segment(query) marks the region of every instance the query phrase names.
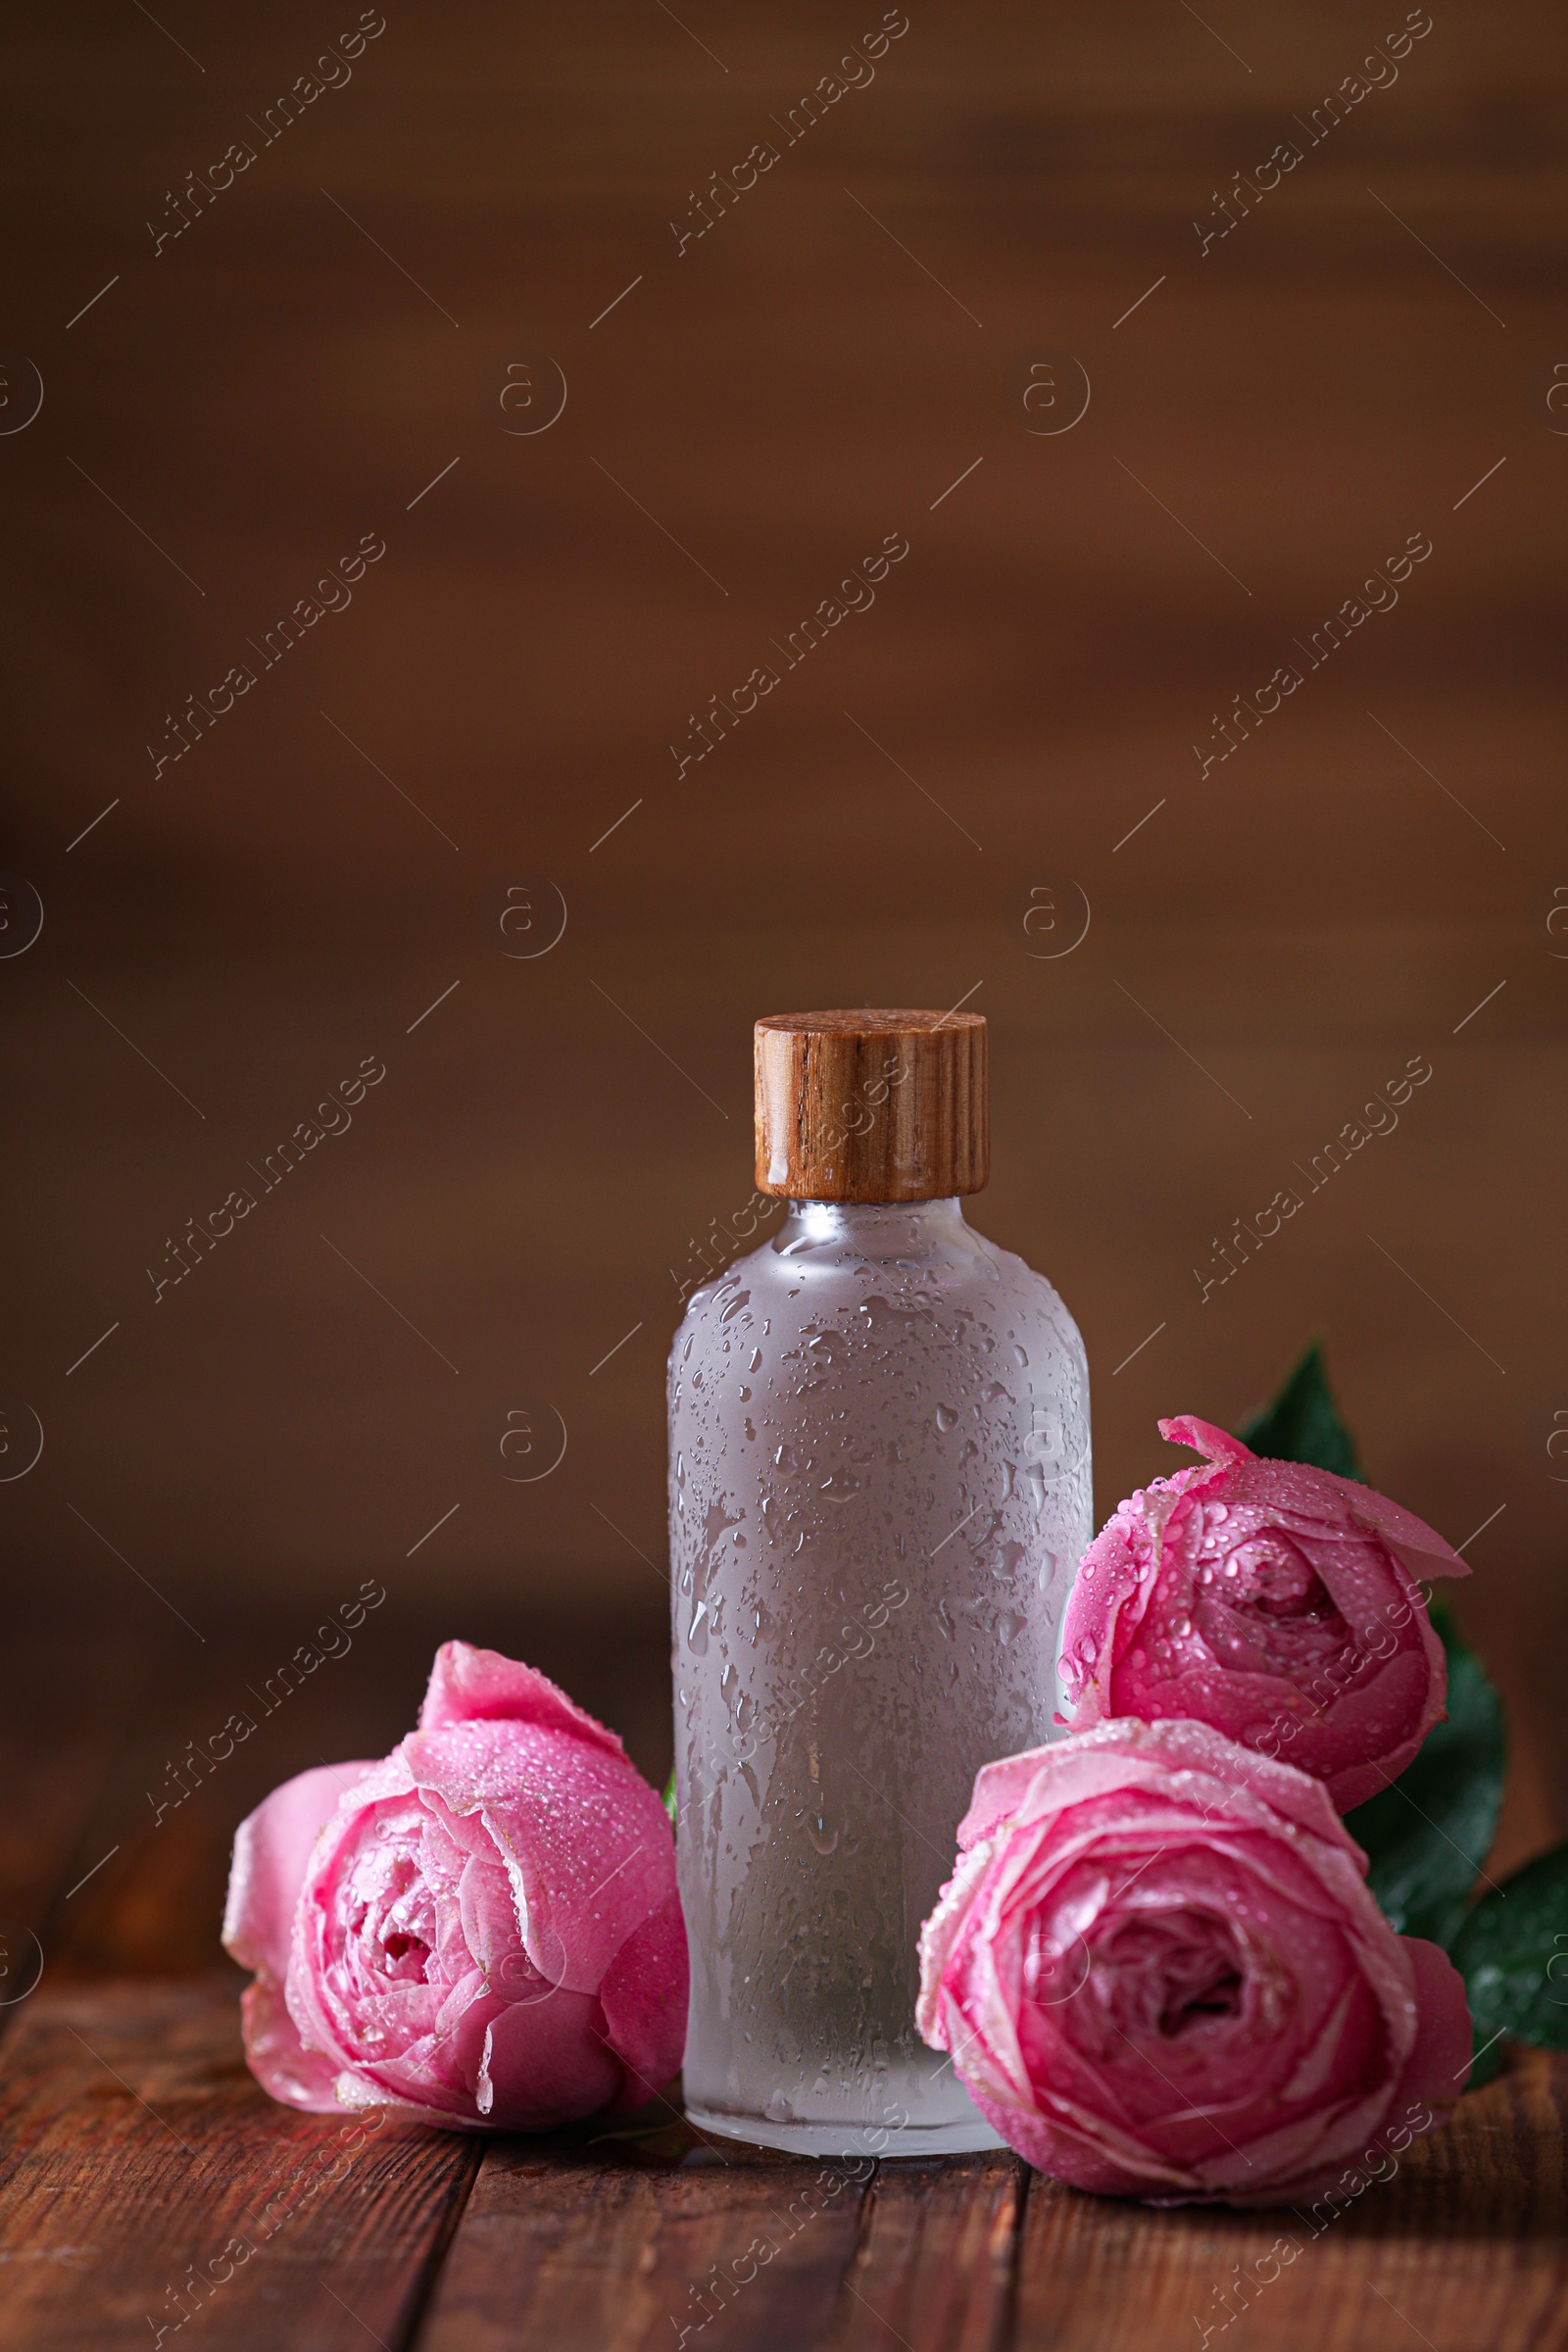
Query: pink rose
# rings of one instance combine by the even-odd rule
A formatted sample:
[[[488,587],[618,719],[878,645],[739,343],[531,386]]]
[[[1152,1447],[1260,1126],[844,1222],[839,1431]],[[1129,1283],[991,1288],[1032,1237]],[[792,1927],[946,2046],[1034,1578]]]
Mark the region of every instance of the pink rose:
[[[1113,1717],[1205,1721],[1258,1752],[1280,1756],[1323,1782],[1339,1810],[1349,1811],[1401,1773],[1446,1709],[1446,1664],[1419,1589],[1421,1579],[1468,1574],[1465,1562],[1421,1520],[1363,1485],[1316,1468],[1254,1456],[1240,1441],[1191,1415],[1158,1423],[1165,1439],[1193,1446],[1207,1458],[1126,1499],[1085,1553],[1064,1615],[1060,1668],[1075,1730]]]
[[[1363,1884],[1366,1864],[1318,1782],[1289,1766],[1251,1755],[1202,1723],[1118,1720],[981,1770],[959,1837],[960,1862],[922,1934],[918,2029],[931,2046],[952,2051],[956,2071],[992,2126],[1035,2167],[1083,2188],[1160,2201],[1261,2205],[1355,2195],[1366,2180],[1355,2167],[1387,2159],[1450,2111],[1468,2068],[1472,2036],[1461,1978],[1436,1944],[1395,1935]]]
[[[621,1743],[539,1672],[495,1652],[450,1642],[437,1652],[418,1726],[382,1761],[310,1770],[278,1788],[237,1830],[223,1932],[225,1948],[257,1977],[242,1998],[250,2068],[272,2096],[315,2113],[393,2105],[448,2128],[538,2131],[605,2108],[631,2109],[652,2096],[679,2068],[685,2038],[688,1950],[676,1892],[672,1834],[661,1800],[626,1758]]]

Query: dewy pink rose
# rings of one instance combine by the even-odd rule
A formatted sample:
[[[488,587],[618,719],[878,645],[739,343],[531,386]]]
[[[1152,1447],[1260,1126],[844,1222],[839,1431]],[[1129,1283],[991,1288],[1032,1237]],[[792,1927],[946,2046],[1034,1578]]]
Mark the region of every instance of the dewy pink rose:
[[[606,2108],[630,2109],[653,2095],[679,2068],[685,2034],[688,1954],[676,1890],[672,1835],[660,1798],[627,1760],[620,1742],[540,1673],[495,1652],[451,1642],[438,1650],[417,1727],[385,1760],[311,1770],[280,1787],[238,1828],[222,1936],[227,1950],[257,1975],[243,2001],[246,2057],[262,2084],[278,2099],[319,2113],[391,2104],[452,2129],[540,2130]]]
[[[956,2071],[992,2126],[1035,2167],[1083,2188],[1160,2201],[1265,2205],[1357,2194],[1357,2161],[1374,2147],[1398,2147],[1449,2112],[1468,2070],[1472,2034],[1461,1979],[1436,1944],[1395,1935],[1363,1884],[1366,1865],[1317,1780],[1243,1749],[1206,1725],[1120,1720],[981,1770],[959,1837],[959,1865],[922,1933],[918,2028],[929,2045],[952,2052]]]
[[[1064,1617],[1060,1669],[1074,1729],[1112,1717],[1187,1718],[1211,1724],[1249,1747],[1280,1757],[1323,1781],[1340,1811],[1350,1810],[1398,1775],[1446,1709],[1446,1661],[1419,1590],[1422,1579],[1469,1573],[1458,1553],[1421,1520],[1362,1484],[1304,1465],[1256,1457],[1242,1442],[1194,1417],[1160,1421],[1161,1435],[1207,1457],[1125,1500],[1084,1555]]]

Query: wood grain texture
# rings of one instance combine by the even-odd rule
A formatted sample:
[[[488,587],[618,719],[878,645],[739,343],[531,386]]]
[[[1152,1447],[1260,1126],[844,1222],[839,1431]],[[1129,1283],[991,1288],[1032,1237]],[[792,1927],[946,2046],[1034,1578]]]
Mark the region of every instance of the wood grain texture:
[[[18,1117],[9,1358],[50,1433],[38,1469],[0,1492],[5,1533],[33,1571],[86,1590],[101,1545],[65,1511],[70,1498],[190,1615],[289,1591],[310,1606],[370,1573],[486,1603],[572,1585],[623,1607],[663,1558],[662,1359],[686,1280],[752,1193],[750,1024],[775,1005],[970,1003],[990,1016],[995,1165],[975,1221],[1053,1277],[1086,1334],[1101,1511],[1161,1469],[1157,1413],[1238,1421],[1321,1328],[1372,1476],[1460,1542],[1494,1510],[1461,1611],[1568,1771],[1549,1657],[1568,1633],[1560,1502],[1543,1451],[1561,1394],[1554,1181],[1568,1143],[1557,1066],[1566,1003],[1543,920],[1568,858],[1559,770],[1562,456],[1534,368],[1562,356],[1564,17],[1544,0],[1460,8],[1205,259],[1191,224],[1396,22],[1296,0],[1247,21],[1158,4],[916,11],[876,71],[682,258],[668,226],[868,24],[820,0],[772,18],[715,0],[684,30],[648,0],[545,0],[514,17],[464,0],[389,21],[354,70],[155,258],[146,222],[321,50],[319,6],[213,3],[196,27],[120,5],[36,12],[18,27],[0,106],[13,269],[6,334],[44,373],[43,411],[0,445],[11,726],[2,855],[46,900],[38,945],[0,968],[5,1097]],[[1400,597],[1205,781],[1191,749],[1419,524],[1437,543]],[[1415,1105],[1205,1306],[1192,1274],[1415,1052],[1438,1063]],[[156,784],[147,747],[373,524],[389,553]],[[158,1306],[146,1273],[370,1053],[388,1078]],[[527,1490],[501,1477],[492,1411],[546,1389],[572,1432],[561,1470]],[[911,552],[793,668],[775,648],[895,526]],[[505,876],[553,879],[570,919],[550,955],[512,961],[495,925]],[[1071,432],[1036,436],[1021,402],[1034,357],[1065,347],[1090,373],[1093,404]],[[503,361],[552,351],[571,395],[549,432],[514,437],[497,398]],[[781,685],[680,779],[669,743],[762,661]],[[1032,893],[1076,875],[1095,919],[1073,955],[1037,959]],[[1369,1229],[1508,1371],[1505,1381],[1365,1239]]]
[[[915,1201],[977,1193],[989,1180],[990,1139],[987,1029],[984,1017],[959,1011],[863,1010],[764,1016],[754,1028],[756,1176],[759,1192],[771,1196],[855,1202]]]
[[[1568,1828],[1561,1497],[1544,1446],[1562,1406],[1563,975],[1544,924],[1568,859],[1560,766],[1563,454],[1543,395],[1564,344],[1564,19],[1544,0],[1445,10],[1400,71],[1205,255],[1193,225],[1398,18],[1294,0],[1274,9],[919,9],[877,72],[681,257],[669,224],[876,16],[811,0],[786,13],[591,0],[398,13],[334,90],[156,257],[146,221],[321,49],[319,0],[165,9],[31,11],[0,95],[12,260],[4,339],[44,374],[38,422],[0,441],[9,726],[1,860],[37,884],[48,913],[37,948],[1,965],[3,1092],[16,1123],[6,1357],[49,1431],[38,1469],[0,1490],[0,1534],[29,1584],[70,1592],[75,1621],[5,1683],[0,1915],[41,1929],[44,1988],[9,2013],[0,2279],[4,2351],[151,2340],[137,2300],[222,2245],[234,2180],[299,2169],[332,2130],[270,2107],[239,2071],[228,1989],[159,1983],[208,1957],[232,1822],[275,1778],[407,1729],[423,1674],[379,1624],[156,1829],[145,1789],[361,1576],[557,1673],[663,1777],[662,1356],[679,1297],[751,1189],[748,1031],[765,1004],[973,1000],[990,1013],[997,1163],[977,1223],[1057,1281],[1090,1347],[1100,1510],[1160,1469],[1154,1416],[1187,1407],[1233,1426],[1319,1328],[1373,1477],[1460,1541],[1482,1525],[1460,1612],[1538,1740],[1515,1788],[1512,1860]],[[1017,2347],[1023,2352],[1153,2352],[1201,2338],[1246,2352],[1558,2352],[1563,2064],[1520,2060],[1227,2325],[1214,2293],[1272,2241],[1271,2218],[1143,2214],[1027,2181],[1018,2274],[1004,2167],[892,2168],[783,2247],[691,2342]],[[424,2330],[443,2348],[662,2343],[763,2193],[666,2155],[492,2147]],[[320,2196],[181,2332],[310,2352],[408,2343],[471,2155],[415,2134]],[[1210,1250],[1415,1052],[1437,1064],[1410,1112],[1205,1304]],[[1194,745],[1417,525],[1436,558],[1231,759],[1200,772]],[[388,1079],[159,1304],[147,1274],[368,1053]],[[155,770],[172,720],[373,525],[389,553],[180,760]],[[306,1620],[240,1636],[203,1685],[105,1621],[106,1572],[165,1626],[130,1561],[195,1620],[290,1596]],[[543,1390],[572,1431],[561,1472],[519,1489],[496,1467],[503,1405]],[[545,874],[571,909],[560,948],[532,962],[498,950],[501,884]],[[570,382],[559,425],[514,438],[496,398],[505,362],[543,349]],[[895,525],[911,552],[803,659],[781,645]],[[1022,403],[1033,366],[1068,351],[1094,385],[1080,425],[1037,436]],[[1061,874],[1082,883],[1095,924],[1069,958],[1036,957],[1035,891]],[[780,685],[701,759],[692,727],[760,661]],[[197,2161],[60,2027],[67,2018],[177,2130]],[[586,1642],[544,1624],[559,1603],[599,1609]]]
[[[96,1802],[78,1727],[25,1702],[70,1670],[70,1645],[45,1627],[16,1641],[8,1666],[33,1789],[46,1789],[58,1747],[72,1801],[39,1808],[26,1852],[33,1883],[57,1889],[43,1913],[47,1971],[0,2039],[0,2352],[92,2352],[115,2342],[222,2342],[236,2352],[349,2352],[371,2336],[390,2352],[509,2352],[521,2341],[564,2352],[1129,2352],[1206,2341],[1239,2352],[1400,2352],[1423,2339],[1436,2352],[1561,2352],[1568,2343],[1568,2057],[1513,2051],[1501,2075],[1335,2218],[1188,2208],[1164,2213],[1061,2189],[1004,2153],[937,2162],[815,2164],[702,2137],[663,2100],[635,2117],[532,2141],[468,2139],[396,2122],[366,2128],[297,2114],[267,2099],[242,2064],[235,1970],[191,1968],[212,1955],[231,1827],[270,1780],[333,1752],[374,1752],[405,1730],[428,1661],[428,1627],[391,1615],[347,1656],[329,1663],[175,1811],[155,1823],[142,1787],[150,1766],[206,1724],[235,1676],[268,1688],[262,1664],[293,1647],[287,1614],[179,1640],[139,1681],[122,1660],[134,1703],[117,1720],[103,1682]],[[612,1718],[660,1669],[581,1620],[504,1629]],[[64,1903],[80,1853],[118,1830],[121,1853]]]
[[[1568,2210],[1565,2204],[1564,2119],[1568,2064],[1544,2052],[1519,2052],[1495,2082],[1462,2100],[1449,2127],[1413,2143],[1393,2178],[1370,2185],[1333,2220],[1286,2211],[1247,2215],[1196,2208],[1160,2213],[1076,2194],[1037,2178],[1032,2183],[1019,2263],[1017,2343],[1101,2352],[1147,2352],[1150,2344],[1224,2344],[1227,2352],[1396,2352],[1424,2340],[1437,2352],[1554,2352],[1568,2340]]]
[[[710,2352],[787,2352],[825,2341],[856,2255],[867,2180],[875,2167],[810,2163],[691,2143],[683,2132],[686,2152],[670,2161],[560,2160],[515,2146],[488,2150],[418,2338],[419,2352],[494,2352],[524,2339],[608,2352],[653,2352],[688,2342]]]
[[[100,2352],[107,2343],[221,2343],[232,2352],[362,2352],[368,2335],[395,2342],[407,2329],[430,2265],[479,2160],[473,2141],[392,2121],[345,2141],[354,2125],[298,2114],[268,2099],[242,2065],[234,1982],[227,1978],[41,1990],[7,2039],[0,2092],[0,2345],[8,2352]]]
[[[84,1645],[78,1629],[56,1623],[30,1627],[14,1617],[0,1662],[0,2032],[13,2021],[60,1940],[55,1922],[78,1918],[100,1872],[114,1861],[114,1838],[95,1837],[106,1779],[128,1743],[132,1722],[156,1676],[164,1639],[156,1629],[108,1621],[102,1639]]]
[[[1003,2152],[936,2163],[881,2164],[869,2194],[865,2224],[823,2352],[883,2352],[895,2337],[912,2352],[1003,2352],[1012,2309],[1020,2219],[1030,2176],[1020,2159]]]
[[[1568,2338],[1563,2144],[1568,2060],[1527,2053],[1338,2218],[1186,2209],[1163,2213],[1058,2188],[1003,2155],[859,2169],[704,2148],[683,2128],[632,2129],[575,2142],[468,2141],[391,2123],[344,2156],[336,2125],[268,2103],[241,2067],[230,1985],[144,1981],[45,1996],[12,2039],[0,2107],[7,2154],[0,2166],[0,2345],[8,2352],[74,2352],[185,2317],[179,2335],[294,2352],[340,2352],[369,2329],[393,2352],[498,2352],[528,2341],[569,2352],[641,2352],[691,2344],[710,2352],[865,2352],[894,2341],[913,2352],[1147,2352],[1150,2344],[1223,2343],[1255,2352],[1392,2352],[1422,2337],[1439,2352],[1558,2352]],[[198,2281],[241,2248],[251,2251],[209,2292]]]

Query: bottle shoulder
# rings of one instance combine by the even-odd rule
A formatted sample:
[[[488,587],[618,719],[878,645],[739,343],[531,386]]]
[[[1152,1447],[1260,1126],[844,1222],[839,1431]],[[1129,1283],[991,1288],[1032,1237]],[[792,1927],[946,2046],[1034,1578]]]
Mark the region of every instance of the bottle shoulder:
[[[726,1309],[734,1303],[736,1292],[746,1287],[749,1279],[766,1282],[771,1251],[771,1242],[764,1242],[731,1260],[722,1271],[699,1283],[685,1295],[681,1317],[672,1336],[672,1348],[678,1348],[683,1339],[721,1320]]]
[[[1048,1344],[1086,1370],[1083,1346],[1075,1321],[1053,1283],[1018,1254],[1003,1248],[960,1220],[935,1243],[898,1254],[876,1254],[844,1245],[792,1247],[781,1233],[747,1252],[690,1294],[671,1344],[671,1372],[741,1336],[763,1331],[776,1342],[833,1327],[858,1329],[892,1315],[914,1341],[917,1331],[937,1345],[949,1334],[978,1323],[1015,1341]]]

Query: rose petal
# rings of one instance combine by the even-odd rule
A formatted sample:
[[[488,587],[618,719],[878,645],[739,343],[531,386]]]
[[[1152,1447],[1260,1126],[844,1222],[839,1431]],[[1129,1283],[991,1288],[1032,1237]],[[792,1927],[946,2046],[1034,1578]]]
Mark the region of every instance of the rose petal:
[[[538,1725],[486,1719],[410,1735],[402,1751],[418,1786],[460,1816],[478,1814],[508,1869],[530,1961],[550,1983],[593,1992],[628,1936],[663,1901],[672,1878],[672,1836],[661,1799],[619,1750],[612,1752]]]
[[[620,1740],[572,1701],[556,1684],[537,1670],[495,1651],[449,1641],[438,1649],[418,1719],[418,1728],[423,1732],[469,1721],[507,1719],[567,1733],[617,1757],[625,1754]]]
[[[624,2083],[614,2105],[623,2111],[639,2107],[658,2091],[678,2072],[686,2035],[688,1992],[688,1957],[686,1932],[678,1899],[673,1893],[631,1936],[606,1973],[599,1993],[609,2043],[624,2069]]]
[[[1028,2160],[1079,2186],[1165,2203],[1201,2200],[1247,2205],[1348,2194],[1347,2169],[1429,2127],[1450,2109],[1467,2065],[1467,2020],[1461,1980],[1438,1948],[1396,1936],[1365,1886],[1365,1864],[1319,1780],[1242,1747],[1206,1723],[1122,1718],[982,1770],[961,1835],[966,1849],[921,1935],[918,2029],[928,2044],[946,2050],[982,2114]]]
[[[255,1981],[242,1996],[242,2028],[247,2064],[272,2097],[310,2112],[336,2112],[335,2062],[305,2044],[285,2002],[284,1985],[295,1911],[312,1849],[342,1796],[373,1769],[365,1762],[314,1768],[279,1786],[236,1830],[221,1937],[224,1947],[237,1962],[255,1972]]]
[[[1356,1482],[1305,1465],[1256,1457],[1241,1442],[1191,1415],[1160,1423],[1165,1438],[1195,1446],[1206,1460],[1129,1497],[1087,1549],[1064,1613],[1060,1668],[1071,1727],[1080,1730],[1112,1717],[1198,1718],[1322,1780],[1342,1810],[1361,1802],[1397,1777],[1445,1710],[1446,1656],[1423,1604],[1420,1576],[1465,1572],[1463,1562],[1423,1521]]]
[[[1413,1968],[1420,2028],[1395,2094],[1395,2104],[1413,2103],[1429,2107],[1440,2121],[1449,2114],[1464,2088],[1471,2068],[1473,2032],[1462,1976],[1440,1946],[1424,1938],[1407,1936],[1400,1938]]]
[[[274,1792],[239,1832],[224,1933],[231,1950],[258,1975],[243,2003],[248,2057],[272,2094],[315,2112],[382,2106],[451,2130],[540,2130],[647,2095],[644,2073],[664,2081],[677,2070],[684,2038],[686,1953],[674,1880],[673,1838],[660,1798],[627,1760],[619,1741],[542,1676],[498,1654],[452,1642],[437,1655],[419,1730],[380,1762],[308,1773]]]
[[[1208,1462],[1221,1466],[1253,1461],[1259,1458],[1244,1442],[1225,1431],[1195,1416],[1183,1415],[1160,1420],[1157,1425],[1161,1437],[1169,1444],[1187,1446],[1203,1455]]]
[[[597,2112],[612,2103],[623,2080],[620,2067],[604,2039],[598,2003],[591,1995],[558,1990],[541,2002],[507,2006],[488,2024],[488,2075],[492,2095],[487,2121],[501,2131],[539,2131]]]
[[[278,1787],[237,1827],[221,1936],[224,1948],[243,1966],[259,1972],[266,1969],[279,1984],[286,1970],[295,1908],[313,1847],[342,1796],[354,1789],[375,1767],[359,1761],[310,1769]]]
[[[269,1976],[259,1976],[241,1995],[241,2022],[246,2063],[257,2080],[272,2098],[309,2112],[335,2113],[340,2105],[334,2089],[338,2070],[335,2062],[305,2046],[285,2002],[281,1985]]]

